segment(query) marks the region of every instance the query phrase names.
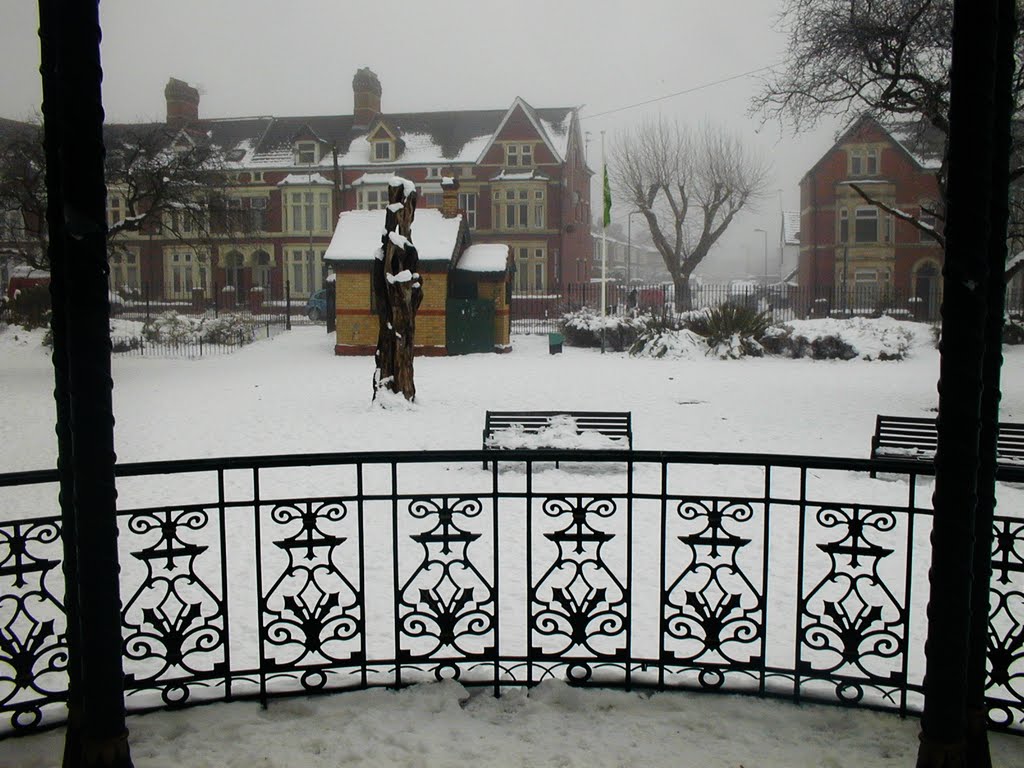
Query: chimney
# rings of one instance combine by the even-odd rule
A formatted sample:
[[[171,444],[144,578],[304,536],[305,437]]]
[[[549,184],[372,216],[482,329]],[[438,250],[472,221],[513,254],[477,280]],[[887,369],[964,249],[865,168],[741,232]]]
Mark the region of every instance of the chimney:
[[[367,128],[376,116],[381,113],[381,99],[382,91],[379,79],[375,73],[368,68],[361,68],[356,73],[352,81],[354,99],[353,124],[355,128]]]
[[[444,218],[453,218],[461,212],[458,206],[458,193],[459,185],[457,180],[452,176],[443,176],[441,181],[442,197],[441,213]]]
[[[197,122],[199,118],[199,104],[200,96],[198,90],[185,82],[172,77],[165,87],[166,113],[166,122],[169,127],[181,127],[189,123]]]

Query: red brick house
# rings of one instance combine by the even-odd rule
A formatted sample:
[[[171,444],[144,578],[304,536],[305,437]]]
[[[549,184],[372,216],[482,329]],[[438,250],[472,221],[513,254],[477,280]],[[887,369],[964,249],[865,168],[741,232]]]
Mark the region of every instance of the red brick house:
[[[279,298],[287,280],[293,298],[303,299],[323,287],[326,270],[323,258],[340,211],[377,209],[386,205],[386,181],[396,174],[417,183],[420,208],[441,208],[441,178],[454,177],[458,183],[458,204],[475,243],[503,243],[511,248],[517,289],[557,293],[565,283],[583,280],[591,273],[590,182],[577,108],[536,109],[519,97],[504,109],[415,113],[384,111],[380,81],[370,69],[360,69],[352,80],[351,114],[303,117],[200,118],[198,90],[172,77],[165,89],[166,125],[109,125],[105,127],[108,151],[134,128],[166,128],[171,149],[200,141],[216,149],[221,161],[227,214],[246,223],[245,232],[211,228],[203,243],[170,234],[168,225],[122,234],[111,260],[111,288],[132,291],[148,286],[151,295],[184,300],[218,292],[266,291]],[[108,190],[108,224],[124,219],[123,196],[113,184]]]
[[[798,283],[812,297],[836,304],[847,300],[853,307],[874,301],[901,304],[930,317],[937,313],[940,296],[943,251],[939,243],[912,225],[865,201],[851,186],[857,183],[871,198],[932,224],[935,220],[921,208],[936,210],[940,195],[935,174],[941,159],[933,146],[931,153],[918,150],[926,144],[908,130],[887,130],[867,115],[856,120],[802,178],[800,185],[801,203]]]

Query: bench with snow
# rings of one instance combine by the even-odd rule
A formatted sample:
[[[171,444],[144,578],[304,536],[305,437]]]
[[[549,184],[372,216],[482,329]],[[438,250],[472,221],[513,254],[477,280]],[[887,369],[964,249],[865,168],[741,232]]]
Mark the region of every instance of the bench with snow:
[[[531,449],[632,449],[631,412],[563,411],[487,411],[483,433],[483,449],[490,450]],[[483,463],[485,470],[488,462]]]
[[[929,462],[933,461],[937,445],[937,426],[935,418],[905,417],[878,415],[871,445],[871,458],[902,459]],[[1002,466],[1024,466],[1024,424],[1000,422],[997,440],[997,461]]]

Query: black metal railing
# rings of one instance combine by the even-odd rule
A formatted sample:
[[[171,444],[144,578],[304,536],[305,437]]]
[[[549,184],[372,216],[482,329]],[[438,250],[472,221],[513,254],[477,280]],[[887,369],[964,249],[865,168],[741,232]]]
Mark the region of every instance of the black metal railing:
[[[498,690],[555,677],[601,686],[728,691],[876,708],[905,714],[921,711],[932,467],[905,461],[637,451],[509,451],[484,471],[495,452],[439,451],[378,454],[328,454],[156,462],[118,466],[123,635],[128,708],[135,711],[200,702],[388,686],[449,677]],[[56,471],[0,474],[0,501],[7,517],[0,522],[0,712],[9,733],[30,731],[62,720],[66,680]],[[1019,496],[1024,469],[1001,469],[1000,508],[995,524],[988,692],[992,727],[1024,733],[1024,519]]]

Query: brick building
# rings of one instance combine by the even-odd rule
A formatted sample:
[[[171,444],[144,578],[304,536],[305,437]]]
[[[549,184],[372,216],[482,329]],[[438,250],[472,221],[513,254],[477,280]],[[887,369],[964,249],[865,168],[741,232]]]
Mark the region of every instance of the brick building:
[[[174,299],[209,297],[214,290],[238,294],[261,289],[280,297],[287,280],[293,298],[305,298],[323,286],[326,270],[323,260],[339,211],[381,209],[386,203],[386,182],[395,173],[417,183],[420,209],[441,207],[441,177],[454,177],[459,185],[459,205],[474,243],[505,243],[513,250],[516,288],[557,292],[565,282],[585,280],[590,271],[590,171],[586,166],[578,113],[575,108],[536,109],[519,97],[505,109],[408,113],[383,111],[382,86],[373,71],[361,68],[352,80],[352,114],[306,117],[201,118],[199,91],[173,77],[165,87],[166,124],[106,126],[108,153],[135,130],[164,128],[170,150],[201,143],[216,150],[228,220],[245,222],[245,227],[211,227],[204,240],[167,224],[121,234],[111,256],[111,287],[124,293],[148,288],[151,295]],[[108,224],[114,225],[125,217],[123,191],[113,184],[108,187]]]
[[[943,248],[933,239],[910,224],[867,202],[851,186],[856,183],[872,198],[892,208],[909,213],[925,223],[936,224],[928,210],[936,210],[940,201],[936,174],[941,162],[935,147],[908,130],[888,131],[872,118],[864,116],[854,122],[804,176],[800,183],[801,204],[798,282],[810,295],[835,302],[849,300],[861,304],[875,300],[885,302],[894,297],[920,305],[920,311],[931,317],[938,309]]]

